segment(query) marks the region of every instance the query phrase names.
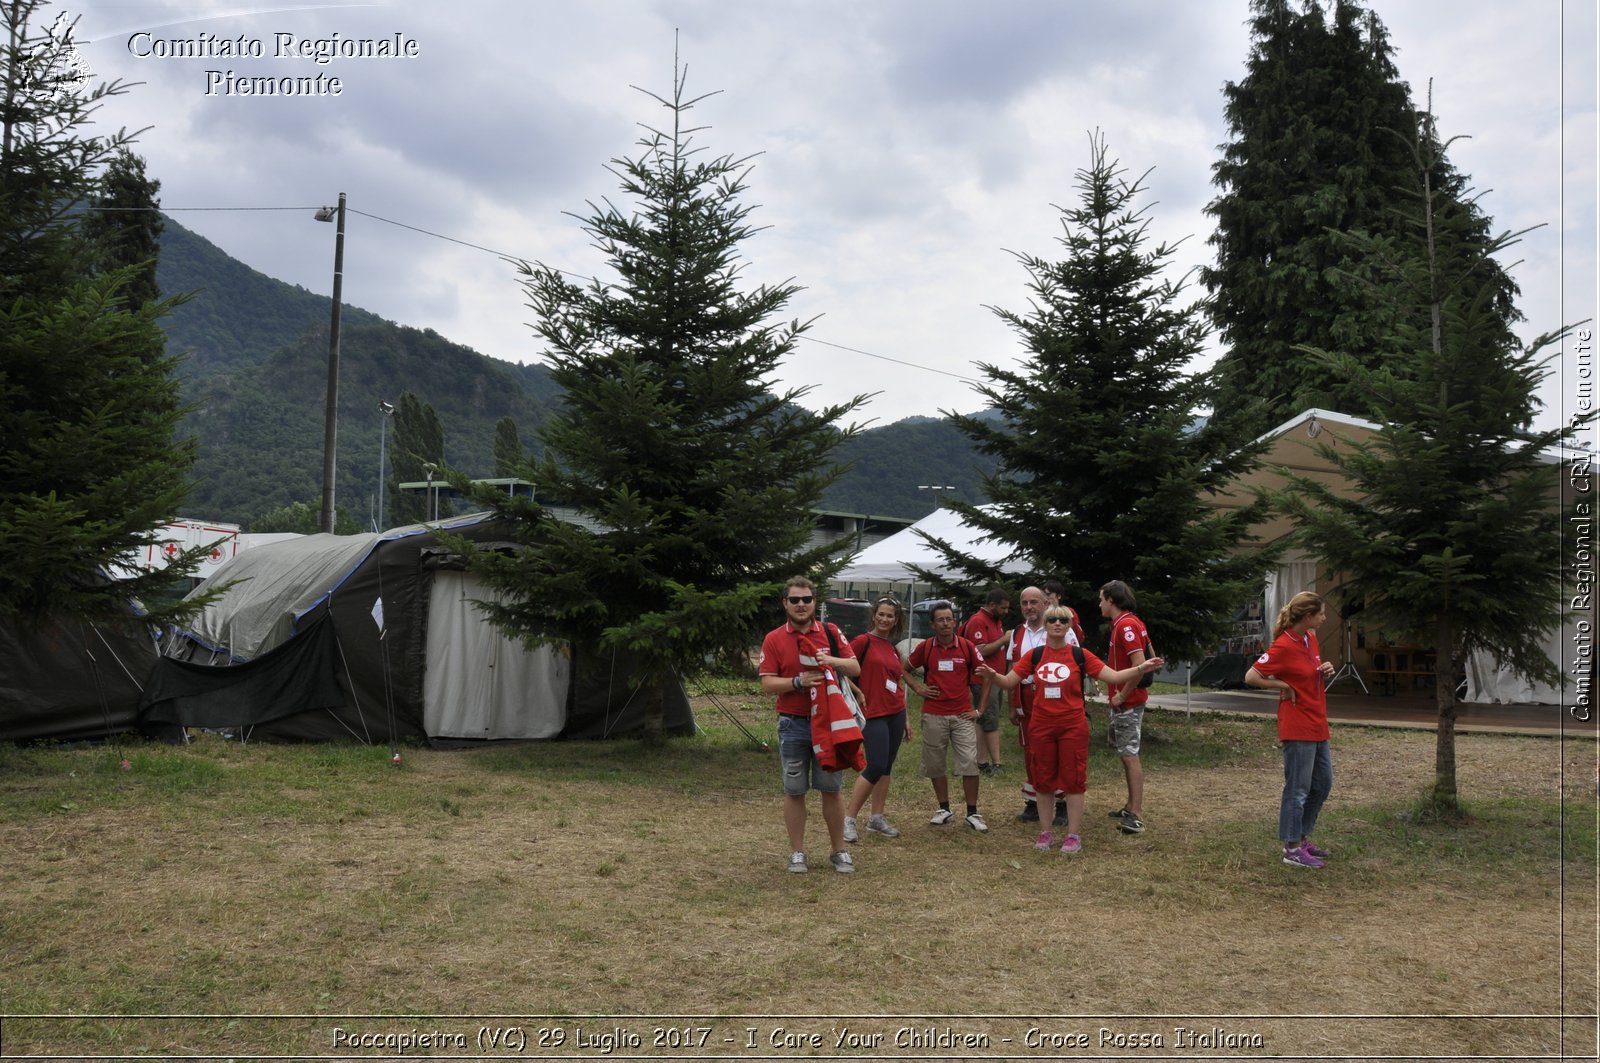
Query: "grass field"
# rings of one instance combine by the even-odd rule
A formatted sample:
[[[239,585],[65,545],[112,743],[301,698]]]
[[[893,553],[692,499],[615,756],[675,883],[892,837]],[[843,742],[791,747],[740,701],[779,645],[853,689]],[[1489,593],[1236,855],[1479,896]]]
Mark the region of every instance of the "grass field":
[[[808,844],[814,873],[788,876],[775,753],[755,750],[723,713],[698,705],[702,736],[665,742],[545,743],[456,750],[405,749],[399,767],[381,747],[245,745],[204,734],[190,747],[0,748],[0,1022],[0,1055],[381,1058],[707,1057],[1060,1058],[1091,1056],[1594,1056],[1597,958],[1595,743],[1463,734],[1458,754],[1467,825],[1418,824],[1410,812],[1432,773],[1431,733],[1336,728],[1334,792],[1317,835],[1336,857],[1321,873],[1282,866],[1274,840],[1281,767],[1272,723],[1152,712],[1147,721],[1147,833],[1122,837],[1104,814],[1122,803],[1120,768],[1096,720],[1083,854],[1040,854],[1013,814],[1020,808],[1018,758],[982,792],[990,833],[926,825],[932,802],[912,745],[903,752],[889,811],[905,835],[858,843],[854,877],[825,871],[826,836],[813,798]],[[721,699],[747,727],[776,747],[771,705],[750,692]]]

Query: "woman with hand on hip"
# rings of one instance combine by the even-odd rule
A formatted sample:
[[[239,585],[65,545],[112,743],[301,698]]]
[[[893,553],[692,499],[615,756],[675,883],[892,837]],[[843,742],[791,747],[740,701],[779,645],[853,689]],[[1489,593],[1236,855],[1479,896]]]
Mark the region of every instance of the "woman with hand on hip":
[[[1314,592],[1300,592],[1278,613],[1274,641],[1245,674],[1246,685],[1279,691],[1278,728],[1283,755],[1285,781],[1280,806],[1279,831],[1284,864],[1318,870],[1330,854],[1310,839],[1323,804],[1331,791],[1333,778],[1324,682],[1335,672],[1332,662],[1321,660],[1316,631],[1326,619],[1326,602]]]
[[[885,817],[886,798],[890,787],[890,776],[901,742],[911,738],[905,699],[904,664],[897,645],[905,622],[899,602],[890,596],[877,599],[871,621],[872,630],[851,640],[851,646],[862,666],[858,684],[864,696],[866,767],[857,778],[846,812],[844,835],[846,842],[858,841],[857,816],[870,797],[871,814],[865,830],[888,838],[897,837],[900,833]]]

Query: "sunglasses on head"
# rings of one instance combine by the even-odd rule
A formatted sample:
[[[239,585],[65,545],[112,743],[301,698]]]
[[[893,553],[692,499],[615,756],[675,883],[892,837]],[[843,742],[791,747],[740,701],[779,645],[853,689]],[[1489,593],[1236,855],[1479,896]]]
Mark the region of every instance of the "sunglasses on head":
[[[814,595],[792,595],[787,597],[788,604],[811,604],[814,600]]]

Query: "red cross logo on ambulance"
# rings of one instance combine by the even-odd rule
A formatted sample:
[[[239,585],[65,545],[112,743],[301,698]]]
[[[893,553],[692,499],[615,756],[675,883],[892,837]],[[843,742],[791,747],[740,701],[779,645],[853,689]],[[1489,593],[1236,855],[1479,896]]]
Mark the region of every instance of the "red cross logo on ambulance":
[[[1035,674],[1036,680],[1046,685],[1052,685],[1065,683],[1071,674],[1070,666],[1061,662],[1048,662],[1041,665]]]
[[[174,542],[168,542],[162,548],[163,552],[169,560],[176,559],[181,551],[179,546]]]

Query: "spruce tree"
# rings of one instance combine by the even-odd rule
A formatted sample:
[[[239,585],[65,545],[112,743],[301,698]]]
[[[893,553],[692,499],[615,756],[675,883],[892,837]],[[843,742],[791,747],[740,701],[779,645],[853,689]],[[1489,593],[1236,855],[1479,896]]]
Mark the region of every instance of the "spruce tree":
[[[837,427],[861,399],[810,412],[796,403],[810,388],[773,392],[771,377],[806,326],[773,321],[798,289],[793,283],[745,283],[738,248],[757,231],[744,201],[749,158],[704,155],[685,120],[700,98],[686,98],[683,73],[676,69],[670,97],[646,93],[666,110],[670,122],[647,130],[634,157],[615,159],[610,166],[632,208],[605,200],[579,219],[615,275],[580,287],[551,266],[524,266],[525,285],[555,382],[564,389],[560,407],[539,428],[544,455],[532,466],[541,504],[484,492],[477,500],[495,506],[525,546],[513,555],[479,554],[471,563],[507,598],[489,612],[504,629],[537,640],[567,639],[654,679],[701,669],[709,657],[745,653],[751,631],[792,573],[822,574],[831,550],[809,544],[819,497],[840,471],[830,454],[855,429]],[[556,516],[555,507],[577,512],[576,522]]]
[[[83,209],[101,191],[100,173],[132,139],[126,131],[89,137],[84,130],[104,101],[125,91],[119,82],[92,87],[85,81],[66,20],[40,29],[41,1],[0,2],[0,333],[0,554],[11,560],[0,577],[0,616],[38,618],[49,614],[95,618],[124,616],[129,598],[155,599],[176,576],[193,571],[207,550],[199,547],[162,573],[127,573],[119,567],[159,537],[158,528],[179,515],[194,457],[193,440],[175,441],[174,432],[182,412],[174,358],[166,354],[158,320],[172,302],[142,302],[134,293],[144,266],[105,266],[98,243],[83,231]],[[105,575],[129,577],[112,584]]]
[[[1415,111],[1407,85],[1400,80],[1385,29],[1376,16],[1350,0],[1334,0],[1325,12],[1322,0],[1253,0],[1252,41],[1245,77],[1224,88],[1230,137],[1212,171],[1219,194],[1206,209],[1215,219],[1216,265],[1202,271],[1223,343],[1217,411],[1223,417],[1245,411],[1256,434],[1313,405],[1365,416],[1364,397],[1350,382],[1296,349],[1298,344],[1338,349],[1372,367],[1394,353],[1389,304],[1377,294],[1370,267],[1335,232],[1366,232],[1378,237],[1404,234],[1398,210],[1412,164],[1401,135],[1415,127]]]
[[[1067,586],[1066,598],[1092,625],[1099,586],[1114,578],[1131,583],[1159,653],[1173,659],[1192,659],[1228,629],[1235,608],[1259,590],[1268,561],[1250,542],[1248,530],[1259,509],[1227,510],[1208,508],[1205,499],[1250,466],[1252,458],[1233,425],[1216,419],[1197,426],[1197,410],[1212,401],[1210,379],[1188,371],[1208,332],[1199,307],[1183,304],[1184,283],[1166,278],[1174,246],[1148,246],[1144,177],[1130,181],[1099,135],[1093,136],[1090,165],[1077,173],[1078,205],[1062,209],[1064,259],[1017,255],[1029,275],[1029,311],[994,310],[1021,339],[1028,358],[1019,370],[980,365],[988,383],[978,389],[999,414],[998,419],[955,416],[956,423],[998,467],[985,483],[993,511],[952,500],[967,522],[1016,547],[1040,578],[1058,578]],[[975,583],[1000,582],[1002,574],[939,543],[954,563]]]
[[[1510,328],[1504,272],[1493,257],[1514,244],[1521,233],[1491,234],[1491,224],[1448,161],[1426,111],[1410,144],[1413,175],[1405,235],[1344,234],[1341,241],[1375,281],[1372,295],[1392,303],[1396,346],[1404,353],[1391,364],[1372,366],[1354,354],[1306,348],[1328,371],[1346,377],[1364,395],[1380,427],[1370,439],[1321,444],[1319,451],[1345,474],[1345,485],[1295,475],[1277,500],[1295,520],[1297,540],[1343,578],[1335,596],[1341,603],[1365,605],[1364,621],[1434,649],[1438,714],[1434,783],[1424,810],[1445,817],[1459,812],[1455,754],[1457,696],[1469,655],[1480,651],[1521,676],[1555,683],[1559,670],[1544,654],[1543,639],[1558,622],[1566,555],[1558,464],[1551,451],[1586,420],[1537,431],[1538,387],[1549,372],[1543,351],[1568,331],[1562,329],[1522,346]]]

